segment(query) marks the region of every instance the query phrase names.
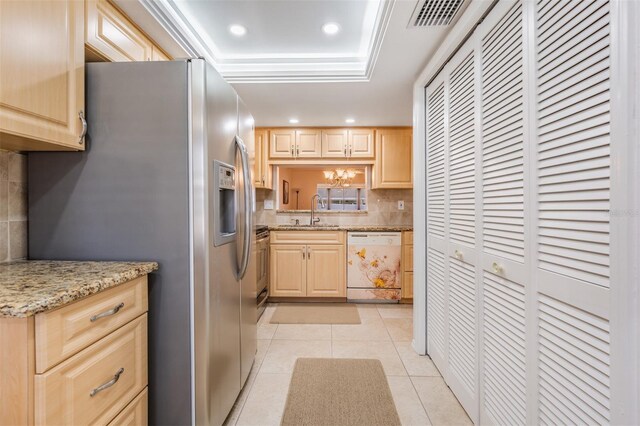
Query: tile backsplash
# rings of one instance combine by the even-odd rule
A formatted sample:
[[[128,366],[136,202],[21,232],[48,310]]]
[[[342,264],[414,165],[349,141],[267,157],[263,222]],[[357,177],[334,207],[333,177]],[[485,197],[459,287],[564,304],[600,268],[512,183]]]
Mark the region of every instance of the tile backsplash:
[[[27,258],[27,159],[26,155],[0,150],[0,262]]]
[[[409,226],[413,224],[413,193],[412,189],[394,190],[372,190],[368,189],[367,194],[368,211],[349,213],[345,212],[335,213],[318,212],[321,223],[343,225],[405,225]],[[262,225],[269,225],[292,224],[297,219],[302,223],[309,223],[310,213],[291,212],[271,210],[264,210],[264,200],[272,200],[275,207],[278,191],[256,190],[256,208],[257,212],[256,223]],[[398,210],[397,205],[399,200],[405,201],[404,210]]]

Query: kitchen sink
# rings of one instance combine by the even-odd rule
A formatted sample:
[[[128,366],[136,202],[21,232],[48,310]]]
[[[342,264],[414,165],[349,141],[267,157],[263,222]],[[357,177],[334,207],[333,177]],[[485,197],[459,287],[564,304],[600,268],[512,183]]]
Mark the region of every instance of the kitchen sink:
[[[292,224],[290,225],[277,225],[277,228],[289,228],[293,227],[298,228],[335,228],[339,227],[339,225],[329,224],[316,224],[312,225],[308,224]]]

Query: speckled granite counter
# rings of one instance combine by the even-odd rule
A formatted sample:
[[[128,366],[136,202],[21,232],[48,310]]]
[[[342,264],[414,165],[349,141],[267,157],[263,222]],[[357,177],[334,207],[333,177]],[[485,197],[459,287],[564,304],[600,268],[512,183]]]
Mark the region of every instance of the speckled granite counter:
[[[395,225],[348,225],[326,226],[315,226],[283,225],[274,225],[269,226],[269,230],[276,231],[307,231],[311,230],[316,231],[329,231],[334,230],[366,232],[390,232],[411,231],[413,230],[412,226]]]
[[[51,310],[106,289],[126,282],[159,269],[156,262],[103,262],[81,261],[17,261],[4,264],[0,264],[0,317],[28,317],[44,311]]]

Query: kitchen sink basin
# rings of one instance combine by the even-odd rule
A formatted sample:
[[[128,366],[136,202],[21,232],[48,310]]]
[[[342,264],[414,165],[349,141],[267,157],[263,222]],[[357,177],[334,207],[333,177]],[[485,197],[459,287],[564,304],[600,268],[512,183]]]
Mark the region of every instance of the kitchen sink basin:
[[[336,228],[340,225],[326,224],[317,224],[313,225],[305,224],[294,224],[290,225],[277,225],[278,228],[289,228],[293,227],[298,228]]]

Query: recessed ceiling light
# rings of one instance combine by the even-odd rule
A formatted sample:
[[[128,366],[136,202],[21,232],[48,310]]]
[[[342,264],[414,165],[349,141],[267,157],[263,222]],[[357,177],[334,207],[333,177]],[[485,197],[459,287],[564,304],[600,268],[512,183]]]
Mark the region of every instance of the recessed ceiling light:
[[[333,35],[337,34],[340,30],[340,26],[336,23],[330,22],[323,25],[322,29],[324,33],[329,35]]]
[[[345,118],[345,123],[350,124],[355,123],[355,119],[351,118],[347,118],[346,120]]]
[[[289,118],[289,123],[291,124],[295,124],[299,123],[299,120],[296,118],[291,118],[290,120]]]
[[[245,35],[247,31],[245,27],[241,25],[236,24],[229,26],[229,29],[230,33],[236,36],[241,36]]]

